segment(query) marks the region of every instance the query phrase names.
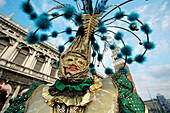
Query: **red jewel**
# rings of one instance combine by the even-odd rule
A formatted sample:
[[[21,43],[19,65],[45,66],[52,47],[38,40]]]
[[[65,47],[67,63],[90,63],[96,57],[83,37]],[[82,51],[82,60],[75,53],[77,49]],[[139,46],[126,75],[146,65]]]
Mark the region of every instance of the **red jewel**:
[[[2,87],[3,86],[0,86],[0,90]]]
[[[1,81],[0,85],[4,84],[2,83]]]
[[[3,90],[2,88],[2,92],[5,92],[4,88]]]

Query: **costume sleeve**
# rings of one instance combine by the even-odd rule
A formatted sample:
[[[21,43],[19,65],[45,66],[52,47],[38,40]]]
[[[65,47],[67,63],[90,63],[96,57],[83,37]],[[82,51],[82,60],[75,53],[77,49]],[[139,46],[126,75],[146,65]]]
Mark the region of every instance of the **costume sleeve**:
[[[133,93],[133,86],[131,82],[127,79],[126,75],[117,73],[113,74],[111,76],[113,80],[117,86],[119,91],[119,95],[118,99],[119,105],[119,112],[122,113],[143,113],[145,112],[145,108],[143,102],[137,95]]]
[[[9,103],[10,103],[10,105],[6,111],[4,112],[7,113],[24,113],[25,109],[25,104],[26,102],[29,98],[29,96],[30,98],[36,88],[40,85],[42,84],[37,82],[35,83],[33,83],[30,88],[23,96],[14,98],[15,99],[11,99]]]

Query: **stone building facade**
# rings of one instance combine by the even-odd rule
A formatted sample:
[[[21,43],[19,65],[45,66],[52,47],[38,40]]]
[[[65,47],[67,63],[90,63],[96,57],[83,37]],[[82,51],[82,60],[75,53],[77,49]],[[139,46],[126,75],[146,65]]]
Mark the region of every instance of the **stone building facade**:
[[[0,111],[4,112],[3,111],[8,103],[9,99],[13,98],[17,96],[21,95],[28,90],[28,89],[33,82],[50,83],[54,83],[56,78],[57,78],[57,70],[56,63],[58,60],[58,54],[56,47],[48,42],[46,43],[40,43],[33,45],[28,45],[25,40],[26,36],[29,32],[29,28],[26,28],[13,20],[12,19],[13,13],[9,16],[3,15],[5,14],[0,13],[0,101]]]

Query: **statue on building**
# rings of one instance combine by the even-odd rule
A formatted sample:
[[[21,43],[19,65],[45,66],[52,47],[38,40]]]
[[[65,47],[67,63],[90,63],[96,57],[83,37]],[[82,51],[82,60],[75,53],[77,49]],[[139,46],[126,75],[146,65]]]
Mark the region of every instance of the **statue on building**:
[[[78,0],[74,0],[77,4],[78,9],[80,9],[81,13],[77,13],[74,7],[70,5],[66,5],[54,0],[59,6],[53,8],[46,13],[42,13],[41,15],[37,16],[33,9],[29,0],[23,3],[23,9],[26,13],[30,15],[32,20],[36,20],[36,24],[39,28],[34,32],[30,32],[26,38],[26,41],[30,44],[34,44],[48,40],[48,35],[44,34],[38,37],[37,33],[39,29],[44,30],[50,29],[51,21],[63,15],[67,20],[72,20],[78,26],[79,26],[75,37],[70,37],[68,41],[64,45],[59,46],[58,47],[59,54],[60,59],[57,65],[59,67],[58,74],[58,78],[54,84],[46,84],[34,83],[30,88],[23,96],[15,98],[10,101],[10,107],[6,111],[6,113],[46,113],[50,112],[55,113],[92,113],[90,112],[104,113],[106,112],[115,113],[119,112],[124,113],[124,112],[128,113],[132,112],[143,113],[145,112],[145,108],[143,103],[139,96],[133,93],[134,85],[130,82],[126,76],[127,72],[125,65],[119,69],[118,73],[114,73],[110,67],[105,67],[102,61],[104,54],[107,48],[114,50],[116,46],[108,41],[107,36],[103,35],[107,32],[110,32],[114,34],[114,38],[121,41],[125,45],[118,54],[117,58],[122,58],[125,60],[125,64],[127,63],[131,63],[134,61],[141,63],[145,60],[145,56],[146,51],[153,48],[154,44],[149,41],[149,34],[151,33],[151,29],[149,28],[148,24],[144,24],[138,19],[139,15],[136,13],[132,13],[128,15],[124,12],[120,10],[114,16],[109,18],[105,20],[101,20],[104,18],[114,10],[116,9],[120,9],[120,6],[127,3],[133,0],[128,0],[119,5],[110,5],[110,6],[106,4],[108,0],[97,1],[94,10],[91,0],[82,0],[83,8],[81,8],[81,5]],[[131,47],[125,44],[122,38],[123,34],[120,32],[115,32],[108,29],[112,27],[119,28],[129,32],[133,34],[139,40],[139,44],[143,44],[146,50],[143,54],[139,54],[133,60],[130,56],[131,56]],[[116,21],[118,21],[124,17],[124,16],[128,16],[128,21],[132,22],[129,26],[130,29],[128,29],[116,26],[110,26]],[[98,61],[105,68],[105,72],[108,76],[101,79],[98,76],[98,74],[95,68],[95,57]],[[140,30],[139,29],[134,21],[136,21],[142,24],[141,28],[147,36],[147,41],[143,43],[139,37],[132,32]],[[104,43],[104,47],[103,54],[100,50],[100,47],[95,36],[99,36]],[[61,8],[59,9],[63,8],[64,14],[55,13],[49,14],[50,11]],[[53,31],[51,35],[53,37],[58,37],[56,36],[63,32],[59,32]],[[73,42],[64,52],[64,46],[68,42]],[[73,30],[69,27],[64,31],[69,35]],[[110,11],[106,12],[108,8],[112,8]],[[73,20],[73,16],[75,17]]]

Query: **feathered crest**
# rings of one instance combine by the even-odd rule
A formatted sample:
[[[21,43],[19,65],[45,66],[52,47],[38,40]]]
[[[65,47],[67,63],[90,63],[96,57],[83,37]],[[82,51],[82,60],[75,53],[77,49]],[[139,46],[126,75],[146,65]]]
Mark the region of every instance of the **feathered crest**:
[[[83,9],[87,15],[88,12],[91,16],[93,12],[93,10],[92,1],[90,0],[82,0],[83,5]]]
[[[97,6],[94,14],[100,14],[102,12],[102,14],[106,11],[103,11],[106,8],[106,4],[108,0],[101,0],[101,2],[100,3],[99,2]],[[103,12],[102,11],[103,11]]]

